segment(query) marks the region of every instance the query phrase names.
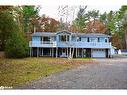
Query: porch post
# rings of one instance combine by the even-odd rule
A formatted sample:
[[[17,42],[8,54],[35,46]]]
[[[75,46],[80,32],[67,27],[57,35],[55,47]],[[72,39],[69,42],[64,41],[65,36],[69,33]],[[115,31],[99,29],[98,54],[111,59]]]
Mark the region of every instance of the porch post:
[[[33,56],[33,48],[31,46],[31,56]]]
[[[76,59],[77,57],[77,47],[76,49]]]
[[[91,50],[91,54],[90,58],[94,57],[93,56],[92,51],[92,47]]]
[[[51,55],[51,47],[50,49],[50,57]]]
[[[80,56],[79,52],[79,48],[78,51],[78,56]]]
[[[79,55],[78,50],[79,50],[77,47],[77,58]]]
[[[39,53],[39,48],[37,46],[37,58]]]
[[[53,51],[54,49],[52,47],[52,58],[53,56],[54,51],[53,53]]]
[[[69,55],[71,58],[71,46],[70,49],[70,55]]]
[[[111,54],[111,49],[108,49],[108,58],[112,57]]]
[[[83,57],[83,47],[82,49],[82,59]]]
[[[67,58],[68,56],[68,46],[67,48]]]
[[[42,49],[42,57],[43,55],[43,47]]]
[[[30,58],[31,56],[31,48],[33,47],[30,47]]]
[[[56,57],[57,59],[58,48],[56,48]]]

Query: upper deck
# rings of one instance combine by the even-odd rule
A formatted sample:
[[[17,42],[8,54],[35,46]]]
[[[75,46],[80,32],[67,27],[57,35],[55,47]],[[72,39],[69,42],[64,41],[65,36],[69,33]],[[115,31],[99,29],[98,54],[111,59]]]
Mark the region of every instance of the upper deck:
[[[73,33],[65,31],[61,31],[61,32],[52,33],[46,32],[41,32],[43,33],[38,32],[34,33],[32,37],[32,41],[29,42],[29,46],[32,47],[48,47],[46,48],[55,47],[68,47],[83,48],[111,48],[111,42],[109,42],[109,40],[110,36],[104,34],[92,33],[88,34],[82,33]]]

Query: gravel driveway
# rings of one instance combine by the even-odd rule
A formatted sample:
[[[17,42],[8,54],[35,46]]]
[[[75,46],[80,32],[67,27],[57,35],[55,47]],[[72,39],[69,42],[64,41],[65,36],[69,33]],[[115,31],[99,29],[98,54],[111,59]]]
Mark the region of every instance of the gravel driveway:
[[[92,64],[82,65],[74,69],[59,73],[58,74],[54,74],[50,76],[33,81],[30,83],[24,86],[20,87],[17,88],[20,89],[126,89],[127,87],[127,58],[114,58],[112,59],[96,59],[95,61],[99,63],[100,64]]]

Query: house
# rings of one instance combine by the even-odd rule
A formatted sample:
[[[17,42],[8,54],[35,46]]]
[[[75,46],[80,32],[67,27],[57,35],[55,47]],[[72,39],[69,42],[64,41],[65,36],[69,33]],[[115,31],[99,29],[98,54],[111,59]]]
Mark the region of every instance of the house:
[[[127,50],[122,49],[118,49],[118,51],[117,49],[115,54],[117,54],[122,55],[120,54],[124,55],[127,55]]]
[[[107,58],[112,57],[113,53],[111,42],[109,42],[110,36],[108,35],[97,33],[88,33],[90,34],[82,33],[74,33],[67,31],[60,31],[58,32],[54,32],[56,33],[50,32],[36,32],[32,34],[32,41],[29,42],[30,52],[30,56],[43,56],[60,57],[68,57],[70,56],[75,58],[92,57],[92,58],[97,57]]]

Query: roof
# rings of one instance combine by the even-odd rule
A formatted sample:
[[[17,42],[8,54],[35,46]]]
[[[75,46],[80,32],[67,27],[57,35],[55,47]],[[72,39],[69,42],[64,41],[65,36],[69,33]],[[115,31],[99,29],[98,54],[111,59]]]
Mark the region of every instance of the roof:
[[[105,34],[99,33],[73,33],[73,35],[77,35],[85,37],[112,37],[110,36]]]
[[[47,32],[36,32],[31,35],[33,36],[55,36],[56,34],[57,33]]]
[[[105,34],[99,33],[77,33],[66,31],[60,31],[58,32],[36,32],[31,35],[34,36],[54,36],[60,33],[63,33],[64,32],[69,34],[81,36],[86,37],[112,37],[110,36]]]

